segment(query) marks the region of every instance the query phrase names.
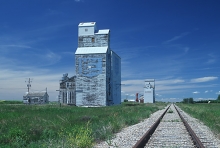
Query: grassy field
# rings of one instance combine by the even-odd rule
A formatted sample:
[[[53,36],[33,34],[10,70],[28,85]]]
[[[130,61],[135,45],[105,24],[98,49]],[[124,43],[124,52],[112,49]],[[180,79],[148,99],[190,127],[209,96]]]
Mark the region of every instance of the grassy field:
[[[199,119],[201,121],[206,125],[216,134],[217,134],[219,139],[220,139],[220,103],[209,103],[211,104],[205,103],[187,104],[178,103],[177,105],[183,110],[195,118]]]
[[[0,104],[23,104],[23,102],[21,101],[12,101],[0,100]]]
[[[108,107],[90,108],[86,108],[70,106],[65,106],[59,107],[59,105],[18,105],[0,104],[0,147],[6,148],[13,147],[83,147],[91,147],[96,142],[102,140],[106,140],[110,139],[113,134],[119,131],[124,127],[137,123],[144,119],[149,117],[150,114],[160,109],[164,108],[167,105],[163,103],[149,104],[125,103],[121,105]]]

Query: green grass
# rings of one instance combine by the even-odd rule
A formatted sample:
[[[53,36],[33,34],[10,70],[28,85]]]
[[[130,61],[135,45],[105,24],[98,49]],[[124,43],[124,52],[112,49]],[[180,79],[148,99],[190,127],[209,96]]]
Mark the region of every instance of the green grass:
[[[164,108],[167,105],[163,103],[151,104],[143,104],[133,103],[127,102],[117,106],[93,108],[88,108],[69,106],[65,106],[59,107],[59,105],[3,105],[5,104],[0,105],[0,147],[47,147],[92,147],[96,142],[110,139],[114,133],[119,132],[122,128],[130,125],[135,124],[146,118],[148,118],[150,114],[160,109]]]
[[[220,103],[209,103],[211,104],[205,103],[187,104],[178,103],[177,105],[183,110],[188,113],[195,118],[199,119],[201,121],[206,125],[214,132],[219,135],[220,135],[220,107]],[[220,140],[220,136],[218,137]]]
[[[0,104],[23,104],[23,102],[21,101],[10,101],[4,100],[0,100]]]

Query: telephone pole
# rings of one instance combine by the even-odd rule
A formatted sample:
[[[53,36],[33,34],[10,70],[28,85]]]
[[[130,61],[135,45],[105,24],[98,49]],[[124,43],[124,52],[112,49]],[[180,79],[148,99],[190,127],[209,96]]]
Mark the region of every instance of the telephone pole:
[[[30,90],[32,80],[31,80],[29,77],[27,81],[25,81],[27,84],[28,91],[29,93],[29,88]]]

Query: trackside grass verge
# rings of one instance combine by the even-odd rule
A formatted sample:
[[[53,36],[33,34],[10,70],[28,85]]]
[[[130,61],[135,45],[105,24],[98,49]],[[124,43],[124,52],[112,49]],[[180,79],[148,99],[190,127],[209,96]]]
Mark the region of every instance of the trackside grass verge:
[[[160,109],[164,108],[167,104],[163,103],[149,104],[141,104],[133,103],[127,102],[129,103],[123,103],[120,105],[108,107],[88,108],[69,106],[65,106],[59,107],[59,105],[3,105],[5,104],[0,105],[0,148],[7,148],[28,147],[32,148],[65,147],[88,148],[93,146],[96,142],[110,139],[114,133],[119,132],[123,128],[130,125],[135,124],[146,118],[148,118],[150,114]]]
[[[208,104],[204,103],[188,104],[179,103],[175,105],[177,105],[183,110],[195,118],[199,119],[201,121],[211,129],[215,134],[219,135],[218,137],[220,140],[220,103],[212,103]]]

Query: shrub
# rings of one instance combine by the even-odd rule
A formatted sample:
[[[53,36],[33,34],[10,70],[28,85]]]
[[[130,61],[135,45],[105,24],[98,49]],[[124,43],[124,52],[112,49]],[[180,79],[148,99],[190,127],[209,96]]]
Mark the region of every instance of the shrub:
[[[128,100],[126,99],[124,99],[124,102],[128,102]]]

